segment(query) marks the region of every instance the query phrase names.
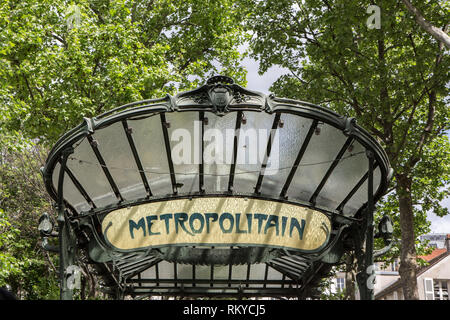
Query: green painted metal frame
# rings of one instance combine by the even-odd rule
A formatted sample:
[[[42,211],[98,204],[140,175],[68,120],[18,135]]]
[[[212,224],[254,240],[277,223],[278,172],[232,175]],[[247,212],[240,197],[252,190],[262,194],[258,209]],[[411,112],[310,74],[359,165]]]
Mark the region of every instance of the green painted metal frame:
[[[340,116],[330,110],[310,103],[270,96],[245,89],[232,83],[219,84],[240,95],[259,99],[259,104],[247,103],[245,99],[232,105],[222,106],[215,105],[212,99],[181,106],[176,101],[194,96],[203,96],[218,84],[210,80],[207,84],[197,89],[179,94],[175,97],[167,96],[163,98],[141,101],[125,105],[107,112],[93,119],[84,118],[84,122],[61,137],[50,152],[45,166],[42,171],[46,188],[57,204],[59,231],[61,299],[71,299],[73,292],[67,286],[67,267],[75,262],[77,251],[74,221],[91,229],[100,245],[101,239],[95,233],[94,223],[107,213],[114,209],[156,201],[184,198],[215,196],[203,190],[203,179],[200,179],[199,192],[184,194],[178,194],[176,176],[170,156],[170,150],[165,113],[172,112],[198,111],[203,123],[205,112],[213,112],[220,115],[231,112],[237,112],[236,129],[240,126],[245,111],[276,113],[273,127],[275,131],[279,124],[279,115],[285,113],[312,119],[313,123],[279,197],[268,196],[260,193],[264,175],[264,163],[254,191],[247,194],[237,194],[233,192],[234,164],[230,167],[229,189],[220,196],[249,197],[291,203],[319,210],[327,214],[335,226],[349,226],[353,234],[360,272],[357,279],[362,299],[373,299],[373,291],[368,283],[370,276],[367,272],[373,263],[373,217],[374,203],[385,193],[392,174],[386,154],[377,142],[362,128],[356,124],[355,119]],[[72,146],[84,138],[88,139],[98,160],[102,162],[102,157],[91,137],[96,130],[120,121],[123,125],[135,160],[139,168],[147,194],[147,198],[131,201],[124,201],[107,169],[106,165],[102,167],[118,199],[118,203],[107,207],[98,208],[70,171],[66,167],[67,159],[73,151]],[[312,135],[313,130],[319,121],[324,122],[344,132],[348,138],[308,203],[286,198],[288,188]],[[142,170],[139,157],[135,149],[133,139],[127,127],[127,119],[160,115],[171,175],[173,193],[162,197],[153,197]],[[336,165],[342,152],[354,139],[366,147],[368,159],[368,171],[335,210],[321,208],[315,205],[315,199]],[[303,286],[291,292],[284,290],[285,294],[303,296],[312,289],[310,284],[317,280],[321,269],[328,269],[330,265],[316,260],[318,255],[305,256],[305,263],[298,263],[293,260],[273,260],[269,265]],[[140,261],[117,253],[113,264],[114,268],[118,268],[119,272],[116,277],[107,263],[98,263],[113,277],[116,289],[116,297],[123,297],[124,293],[135,294],[139,291],[132,291],[123,282],[119,261],[134,275],[149,264],[144,263],[148,258],[144,254]],[[64,200],[63,183],[66,172],[92,208],[86,212],[78,212]],[[345,216],[342,211],[346,203],[368,179],[368,200],[358,211],[353,218]],[[169,293],[177,295],[190,294],[212,294],[217,288],[198,288],[194,290],[183,287],[181,279],[175,279],[175,287],[170,288]],[[381,180],[379,188],[373,194],[373,172],[377,166],[381,171]],[[52,174],[57,162],[61,165],[57,192],[52,184]],[[247,288],[255,295],[259,294],[255,288],[249,288],[248,285],[238,290],[237,294],[244,294]],[[105,243],[101,243],[102,249],[113,257],[116,253]],[[269,295],[279,291],[264,286],[260,293]],[[268,139],[266,158],[270,155],[271,143]],[[233,150],[236,161],[237,138],[235,137]],[[322,256],[334,248],[328,245],[322,252]],[[163,289],[159,284],[168,281],[161,278],[156,289]],[[231,278],[225,285],[229,290],[233,282]],[[198,279],[192,278],[194,286]],[[229,272],[231,276],[232,270],[231,263]],[[148,281],[141,278],[140,283]],[[203,171],[202,164],[198,170]],[[157,290],[150,293],[158,294]]]

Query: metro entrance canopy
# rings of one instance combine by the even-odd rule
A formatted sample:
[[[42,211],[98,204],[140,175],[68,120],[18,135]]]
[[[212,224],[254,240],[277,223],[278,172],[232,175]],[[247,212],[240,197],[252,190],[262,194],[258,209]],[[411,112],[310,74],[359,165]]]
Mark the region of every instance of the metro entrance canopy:
[[[72,299],[72,271],[80,258],[89,261],[103,279],[105,290],[117,298],[131,297],[142,298],[150,295],[201,296],[236,296],[317,297],[319,283],[340,260],[345,252],[355,251],[359,267],[358,282],[362,299],[373,299],[373,292],[367,284],[373,259],[373,211],[375,202],[385,193],[392,173],[386,154],[375,140],[351,118],[341,116],[325,108],[304,102],[269,96],[237,86],[229,77],[215,76],[197,89],[162,98],[131,103],[117,108],[91,119],[85,118],[82,124],[62,136],[50,152],[43,173],[46,188],[55,201],[58,212],[61,299]],[[52,230],[51,218],[42,216],[40,228],[45,243]],[[389,244],[390,226],[387,217],[379,227],[382,235]]]

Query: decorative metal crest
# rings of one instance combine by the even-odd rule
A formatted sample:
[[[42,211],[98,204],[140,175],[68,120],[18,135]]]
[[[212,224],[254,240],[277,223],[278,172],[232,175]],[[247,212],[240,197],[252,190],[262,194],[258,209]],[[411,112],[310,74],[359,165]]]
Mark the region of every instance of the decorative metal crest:
[[[219,76],[214,76],[207,80],[206,84],[194,90],[183,93],[177,97],[177,106],[181,108],[186,107],[191,107],[195,104],[196,105],[212,106],[213,112],[220,116],[222,116],[230,111],[230,106],[246,104],[251,106],[253,108],[261,108],[264,104],[265,99],[263,95],[259,93],[250,91],[234,83],[233,79],[227,76],[217,75]]]

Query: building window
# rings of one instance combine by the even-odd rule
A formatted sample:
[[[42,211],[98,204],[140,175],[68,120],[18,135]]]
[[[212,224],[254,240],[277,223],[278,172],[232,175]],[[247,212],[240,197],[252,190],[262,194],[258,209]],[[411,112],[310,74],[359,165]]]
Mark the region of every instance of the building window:
[[[394,260],[391,264],[391,271],[398,271],[399,267],[399,265],[398,260]]]
[[[345,279],[343,278],[337,278],[336,281],[336,288],[338,292],[341,291],[343,291],[345,288]]]
[[[433,282],[434,286],[434,300],[449,300],[448,287],[448,285],[447,280],[436,280],[436,278]]]
[[[433,280],[434,279],[428,278],[424,278],[424,286],[425,300],[434,300]]]

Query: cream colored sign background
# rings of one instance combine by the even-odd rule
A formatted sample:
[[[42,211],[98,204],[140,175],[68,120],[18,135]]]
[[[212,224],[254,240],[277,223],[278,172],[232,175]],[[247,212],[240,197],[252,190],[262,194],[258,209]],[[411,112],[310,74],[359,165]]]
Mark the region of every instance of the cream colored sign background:
[[[102,230],[106,238],[114,247],[125,250],[153,246],[190,244],[223,245],[263,245],[310,251],[318,250],[327,242],[331,225],[330,221],[327,216],[320,212],[306,208],[279,202],[255,199],[220,197],[204,197],[206,198],[183,199],[155,202],[132,207],[119,209],[111,212],[105,217],[102,223]],[[165,221],[159,220],[154,220],[151,229],[153,233],[161,233],[157,235],[143,235],[143,229],[134,229],[134,239],[130,236],[129,219],[137,222],[142,218],[153,215],[159,216],[168,213],[174,214],[182,212],[189,214],[196,213],[217,213],[219,217],[222,213],[227,212],[233,215],[240,212],[241,216],[239,227],[242,230],[248,230],[248,222],[246,218],[247,213],[258,213],[278,216],[280,231],[278,237],[274,227],[269,228],[266,235],[263,231],[258,234],[258,221],[252,220],[251,233],[236,233],[236,222],[232,233],[224,233],[219,226],[219,221],[211,222],[209,234],[203,227],[203,232],[191,235],[180,229],[176,234],[173,218],[170,222],[170,231],[167,235]],[[299,221],[306,220],[302,240],[299,239],[298,233],[294,230],[292,237],[288,236],[292,216]],[[283,216],[288,218],[284,236],[281,235],[281,220]],[[194,228],[199,229],[200,221]],[[144,228],[148,228],[147,221]],[[265,221],[261,229],[264,230]]]

